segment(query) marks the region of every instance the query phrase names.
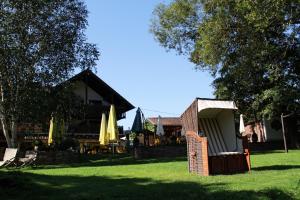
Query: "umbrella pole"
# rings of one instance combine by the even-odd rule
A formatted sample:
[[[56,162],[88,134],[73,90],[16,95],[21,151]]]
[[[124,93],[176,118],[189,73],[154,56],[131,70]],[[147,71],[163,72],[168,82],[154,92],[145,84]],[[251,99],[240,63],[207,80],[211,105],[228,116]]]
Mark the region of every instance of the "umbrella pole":
[[[285,129],[284,122],[284,116],[282,112],[281,117],[282,131],[283,135],[283,139],[284,143],[285,153],[288,153],[288,149],[286,139]]]

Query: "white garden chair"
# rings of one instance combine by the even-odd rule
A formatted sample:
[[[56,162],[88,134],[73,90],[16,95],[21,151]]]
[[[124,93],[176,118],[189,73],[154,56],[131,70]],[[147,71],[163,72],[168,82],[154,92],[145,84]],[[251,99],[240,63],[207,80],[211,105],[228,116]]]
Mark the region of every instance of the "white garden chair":
[[[3,159],[3,161],[0,161],[0,167],[3,167],[8,166],[15,163],[16,158],[18,149],[16,148],[6,148],[5,153]]]

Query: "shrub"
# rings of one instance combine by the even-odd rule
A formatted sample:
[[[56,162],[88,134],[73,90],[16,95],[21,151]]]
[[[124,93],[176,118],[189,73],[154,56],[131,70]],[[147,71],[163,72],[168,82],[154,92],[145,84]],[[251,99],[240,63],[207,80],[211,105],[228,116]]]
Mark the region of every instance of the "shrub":
[[[66,137],[68,138],[63,139],[60,145],[59,146],[59,150],[66,150],[70,149],[75,150],[79,149],[79,144],[78,140],[75,139],[70,137]]]

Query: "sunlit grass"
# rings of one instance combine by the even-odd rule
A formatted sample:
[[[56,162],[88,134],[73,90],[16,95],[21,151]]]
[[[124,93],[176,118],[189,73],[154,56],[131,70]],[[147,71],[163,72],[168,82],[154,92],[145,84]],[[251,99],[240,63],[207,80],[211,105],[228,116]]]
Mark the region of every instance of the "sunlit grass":
[[[161,159],[141,160],[137,161],[129,157],[100,158],[100,159],[71,166],[64,165],[60,166],[42,166],[35,169],[30,168],[14,171],[0,170],[0,178],[1,186],[0,191],[1,199],[116,199],[300,199],[300,150],[294,150],[286,154],[282,152],[272,152],[255,154],[251,157],[252,167],[251,173],[228,175],[222,175],[205,177],[189,174],[187,168],[187,162],[185,158],[169,159]],[[5,181],[11,182],[12,185],[8,187],[5,186]]]

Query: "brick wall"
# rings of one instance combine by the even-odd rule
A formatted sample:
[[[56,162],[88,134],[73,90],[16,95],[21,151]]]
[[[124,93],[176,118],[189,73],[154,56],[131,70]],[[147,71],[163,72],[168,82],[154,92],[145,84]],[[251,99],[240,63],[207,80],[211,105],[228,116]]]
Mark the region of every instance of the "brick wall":
[[[179,145],[181,146],[166,146],[148,147],[139,147],[135,148],[134,153],[134,157],[137,159],[150,158],[169,157],[177,157],[186,156],[186,148],[185,144],[184,146]]]
[[[55,164],[66,164],[79,162],[80,157],[78,156],[81,156],[77,153],[69,151],[48,151],[50,152],[43,151],[39,151],[37,154],[37,158],[36,163],[39,164],[44,164],[48,165]]]

